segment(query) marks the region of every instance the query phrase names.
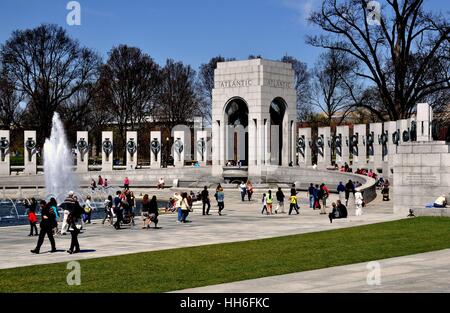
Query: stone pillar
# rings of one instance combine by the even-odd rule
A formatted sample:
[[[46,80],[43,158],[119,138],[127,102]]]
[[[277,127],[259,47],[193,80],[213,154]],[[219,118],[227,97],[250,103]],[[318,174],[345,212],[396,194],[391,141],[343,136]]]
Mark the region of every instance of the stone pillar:
[[[161,168],[161,160],[162,154],[161,152],[162,148],[161,137],[161,132],[159,131],[151,131],[150,142],[150,167],[156,169]]]
[[[230,160],[234,160],[234,125],[225,125],[225,163],[229,161]]]
[[[238,160],[245,160],[246,156],[245,154],[246,144],[245,138],[247,129],[245,129],[242,125],[238,125],[235,127],[235,131],[237,139],[236,148],[237,146],[237,156]]]
[[[431,107],[428,103],[419,103],[417,106],[417,114],[416,118],[417,122],[417,141],[422,141],[427,142],[433,140],[432,135],[432,129],[431,129],[433,118],[433,111]]]
[[[184,131],[174,131],[174,142],[173,149],[174,163],[175,167],[183,167],[184,165],[184,155],[185,149],[184,145],[185,145]]]
[[[127,170],[135,170],[137,165],[138,155],[137,135],[137,131],[127,131],[126,138],[127,138],[126,143],[126,166]]]
[[[9,175],[10,175],[10,131],[8,130],[0,130],[0,175],[4,176]]]
[[[77,139],[76,146],[77,162],[76,171],[79,172],[88,172],[89,150],[88,136],[88,132],[86,131],[77,131]]]
[[[200,165],[205,166],[207,162],[208,156],[208,144],[207,131],[197,131],[196,154],[196,159],[199,163]]]
[[[114,160],[113,155],[113,132],[109,131],[103,131],[102,134],[102,171],[112,171],[113,169],[113,164]]]
[[[226,139],[227,141],[226,131],[227,123],[222,119],[220,122],[220,132],[219,130],[220,136],[219,153],[220,157],[219,155],[220,164],[222,167],[226,165],[226,148],[227,144]],[[174,157],[175,159],[175,154]]]
[[[346,162],[349,166],[350,164],[349,151],[349,126],[338,126],[336,129],[335,150],[336,148],[336,163],[337,163],[339,167],[345,165]]]
[[[275,141],[273,139],[276,134],[277,130],[275,128],[277,127],[271,127],[270,123],[270,119],[265,119],[263,120],[264,124],[264,143],[263,141],[264,146],[263,150],[264,150],[263,156],[264,158],[264,162],[262,162],[266,165],[269,165],[273,163],[277,164],[279,163],[275,163],[279,160],[279,151],[277,147],[276,150],[274,145]]]
[[[370,126],[369,135],[368,133],[366,143],[368,147],[369,157],[369,168],[375,173],[379,172],[377,170],[382,168],[382,154],[381,137],[383,130],[383,123],[371,123]]]
[[[212,122],[212,174],[213,176],[217,176],[222,174],[222,167],[220,163],[220,148],[221,144],[220,135],[220,120],[217,120]]]
[[[318,156],[317,160],[318,160],[317,164],[318,168],[322,169],[326,169],[327,167],[331,166],[331,131],[330,127],[319,127],[318,132],[318,137],[316,141],[316,143],[318,151]]]
[[[311,128],[301,128],[299,129],[298,130],[297,151],[298,159],[298,164],[300,167],[304,167],[311,166],[312,159],[311,158]]]
[[[290,126],[291,139],[290,142],[290,162],[292,162],[292,166],[296,166],[297,159],[296,154],[297,156],[297,126],[296,121],[292,120],[291,120],[289,124]]]
[[[36,152],[37,154],[36,137],[36,131],[24,131],[24,174],[33,175],[37,174],[37,159]]]
[[[392,177],[392,171],[394,163],[394,156],[396,152],[396,142],[398,138],[397,135],[397,122],[393,121],[384,123],[384,133],[386,137],[382,139],[383,162],[383,174],[386,178],[388,177]],[[388,142],[385,145],[383,142],[384,139]]]
[[[366,124],[358,124],[353,126],[353,134],[350,140],[351,150],[353,161],[352,166],[354,171],[359,168],[367,168],[367,162],[366,139]]]
[[[257,120],[255,119],[250,119],[249,117],[248,134],[248,142],[249,160],[248,165],[251,166],[256,165],[257,153],[257,125]]]

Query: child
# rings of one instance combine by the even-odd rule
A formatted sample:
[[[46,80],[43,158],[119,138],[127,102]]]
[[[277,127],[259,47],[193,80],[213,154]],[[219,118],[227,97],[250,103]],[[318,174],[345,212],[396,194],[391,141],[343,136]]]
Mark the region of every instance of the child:
[[[294,194],[292,194],[289,199],[290,200],[290,204],[289,215],[291,215],[293,209],[294,210],[299,214],[299,212],[297,206],[297,196]]]
[[[265,210],[267,215],[268,213],[267,208],[266,195],[267,194],[263,193],[262,202],[262,209],[261,214],[265,214],[264,213]]]
[[[219,208],[218,210],[218,214],[221,216],[222,215],[221,213],[224,208],[224,194],[223,189],[221,186],[217,192],[216,191],[217,196],[217,200]]]
[[[267,205],[268,215],[272,215],[273,197],[270,189],[268,192],[268,193],[266,201]]]

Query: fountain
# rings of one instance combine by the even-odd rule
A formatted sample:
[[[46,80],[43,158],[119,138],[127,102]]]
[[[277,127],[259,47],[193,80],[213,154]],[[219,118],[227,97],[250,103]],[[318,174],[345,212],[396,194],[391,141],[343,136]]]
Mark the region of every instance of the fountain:
[[[46,139],[44,146],[44,169],[46,192],[49,194],[56,195],[56,199],[59,203],[63,202],[69,191],[76,191],[78,186],[73,171],[73,161],[71,149],[69,148],[62,122],[58,113],[55,112],[52,121],[52,126],[50,138]]]

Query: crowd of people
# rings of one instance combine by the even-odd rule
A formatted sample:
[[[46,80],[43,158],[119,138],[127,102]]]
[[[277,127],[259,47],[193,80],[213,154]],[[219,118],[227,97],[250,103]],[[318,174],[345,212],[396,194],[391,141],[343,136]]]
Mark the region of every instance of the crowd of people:
[[[38,241],[35,249],[30,252],[38,254],[46,236],[50,239],[51,252],[55,252],[56,248],[54,234],[66,235],[69,231],[72,238],[68,253],[76,253],[80,252],[78,236],[84,225],[91,223],[92,213],[96,208],[92,201],[91,196],[86,197],[81,205],[74,193],[70,192],[64,202],[58,205],[54,197],[47,202],[43,199],[39,202],[34,198],[25,201],[30,225],[30,231],[29,236],[39,236]],[[164,213],[177,213],[177,223],[189,223],[188,217],[195,203],[202,207],[202,215],[210,215],[211,205],[211,197],[207,185],[200,192],[175,192],[163,208],[159,208],[157,197],[144,194],[140,206],[142,229],[149,229],[153,225],[155,229],[158,229],[160,210],[164,210]],[[345,185],[341,181],[336,188],[340,199],[331,204],[331,212],[327,212],[330,191],[326,184],[310,184],[306,194],[310,209],[320,210],[320,214],[327,215],[331,223],[335,219],[348,217],[347,207],[351,193],[353,194],[357,216],[362,215],[362,210],[365,205],[362,193],[357,190],[358,184],[350,180]],[[130,179],[125,177],[122,188],[113,195],[109,195],[104,203],[104,214],[101,224],[107,223],[119,231],[124,225],[135,225],[136,201],[135,195],[130,189]],[[294,183],[291,188],[289,196],[285,195],[280,186],[274,193],[271,189],[261,195],[261,214],[271,215],[275,214],[294,213],[299,214],[299,196]],[[240,197],[242,202],[251,201],[254,190],[252,182],[248,180],[239,184]],[[223,187],[219,184],[215,190],[214,196],[218,210],[220,217],[225,207],[225,195]],[[107,180],[99,175],[98,183],[94,181],[91,187],[102,186],[107,186]],[[440,197],[436,202],[437,207],[447,205],[447,198]],[[161,176],[156,185],[157,189],[165,189],[165,183]],[[389,188],[389,183],[386,179],[383,183],[384,188],[383,195]],[[40,230],[38,232],[38,206],[41,212]],[[285,211],[285,201],[289,202],[289,211]],[[58,221],[62,223],[58,230]],[[366,175],[371,175],[369,171]],[[61,215],[58,207],[62,211]]]

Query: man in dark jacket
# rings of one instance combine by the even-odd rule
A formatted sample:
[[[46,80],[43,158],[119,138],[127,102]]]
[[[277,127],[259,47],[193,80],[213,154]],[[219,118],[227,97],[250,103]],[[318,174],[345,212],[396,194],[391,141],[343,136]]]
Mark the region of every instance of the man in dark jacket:
[[[275,210],[276,215],[277,214],[279,209],[281,209],[281,213],[285,213],[284,208],[284,202],[285,196],[281,188],[282,187],[278,187],[278,191],[276,193],[277,202],[277,206]]]
[[[207,186],[204,186],[204,189],[201,194],[203,207],[202,208],[202,215],[210,215],[209,213],[211,205],[210,206],[209,193],[207,189]],[[207,205],[206,214],[205,213],[205,209]]]
[[[78,237],[80,230],[77,225],[79,220],[80,222],[83,211],[83,209],[79,203],[73,192],[71,191],[68,196],[61,205],[64,209],[70,212],[67,218],[67,224],[69,225],[68,230],[71,234],[71,244],[69,250],[67,250],[67,253],[71,254],[80,252],[79,242],[78,241]]]
[[[352,181],[353,180],[349,180],[347,184],[345,186],[345,195],[346,205],[348,205],[348,201],[350,193],[355,194],[355,187]]]
[[[33,250],[31,250],[31,253],[38,254],[43,243],[46,234],[50,241],[52,249],[51,250],[52,253],[56,252],[55,241],[53,235],[53,229],[56,225],[56,218],[52,209],[47,205],[45,200],[41,200],[40,203],[41,211],[41,215],[42,219],[40,225],[40,230],[39,237],[36,248]]]

